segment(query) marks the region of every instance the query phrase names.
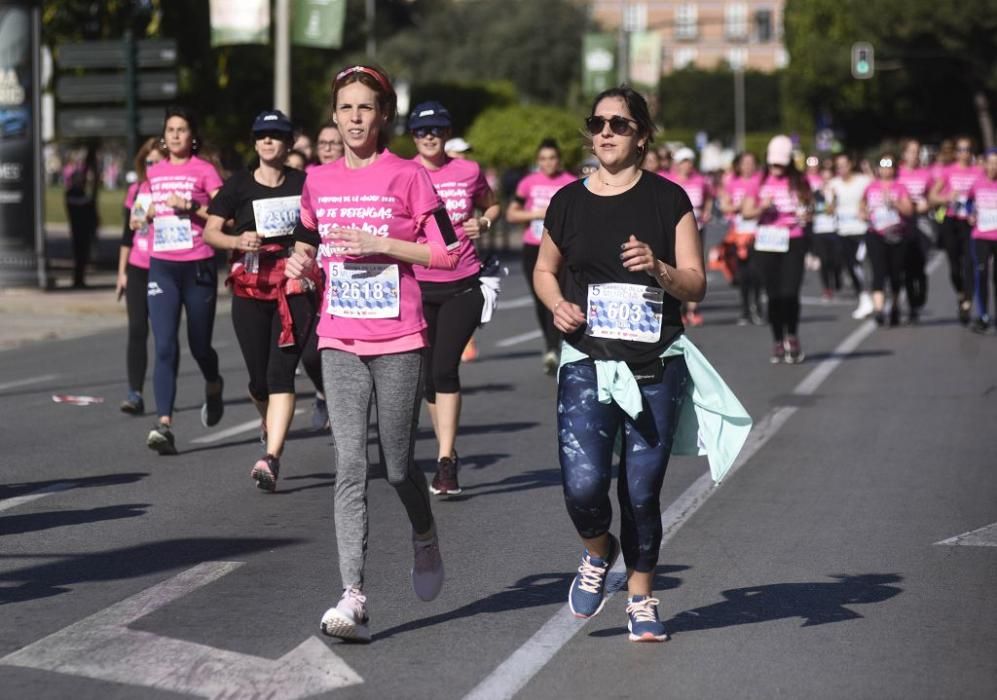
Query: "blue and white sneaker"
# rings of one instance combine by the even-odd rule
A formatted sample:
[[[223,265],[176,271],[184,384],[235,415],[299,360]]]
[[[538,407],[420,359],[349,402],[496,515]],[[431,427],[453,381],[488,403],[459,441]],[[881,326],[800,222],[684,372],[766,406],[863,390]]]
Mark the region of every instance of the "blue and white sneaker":
[[[659,620],[657,610],[659,600],[652,597],[636,595],[629,598],[626,610],[628,617],[629,640],[633,642],[663,642],[669,639],[663,624]]]
[[[573,581],[569,593],[569,606],[575,617],[582,618],[593,617],[601,611],[605,601],[605,594],[607,575],[618,557],[620,550],[619,541],[613,536],[609,534],[610,546],[610,554],[605,560],[592,555],[586,549],[576,576]]]

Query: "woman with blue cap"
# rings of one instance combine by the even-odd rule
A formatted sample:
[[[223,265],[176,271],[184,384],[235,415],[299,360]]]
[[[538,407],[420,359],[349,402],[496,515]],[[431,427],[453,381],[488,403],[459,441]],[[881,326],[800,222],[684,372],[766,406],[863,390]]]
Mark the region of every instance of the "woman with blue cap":
[[[414,160],[427,170],[436,192],[443,201],[460,243],[457,266],[453,269],[431,269],[416,265],[414,272],[422,293],[423,312],[427,322],[428,345],[424,351],[424,391],[438,444],[437,470],[429,489],[436,495],[455,495],[461,492],[458,479],[459,460],[455,447],[461,404],[459,369],[461,354],[481,321],[484,298],[479,281],[480,263],[473,241],[489,230],[499,214],[499,205],[479,166],[473,160],[449,157],[444,148],[453,130],[450,112],[439,102],[432,101],[417,105],[410,114],[408,127],[419,153]]]
[[[267,110],[257,115],[252,127],[254,148],[259,158],[258,167],[236,172],[222,187],[208,209],[205,239],[213,248],[232,251],[231,273],[227,281],[233,289],[232,312],[233,325],[250,376],[249,393],[263,420],[266,453],[253,467],[251,475],[260,490],[275,491],[285,441],[295,410],[294,378],[299,358],[315,322],[317,305],[315,276],[291,281],[284,274],[286,260],[293,243],[292,233],[299,218],[300,198],[306,174],[287,166],[285,162],[293,137],[293,126],[280,110]],[[228,219],[235,220],[234,230],[227,234],[222,228]]]

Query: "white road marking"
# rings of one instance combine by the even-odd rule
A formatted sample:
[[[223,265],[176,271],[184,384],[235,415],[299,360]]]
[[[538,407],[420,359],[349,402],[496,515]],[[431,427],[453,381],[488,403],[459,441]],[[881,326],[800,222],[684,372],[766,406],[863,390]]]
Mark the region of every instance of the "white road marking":
[[[210,444],[247,432],[260,429],[261,422],[258,418],[253,420],[247,421],[217,432],[208,434],[191,440],[191,443],[198,444]],[[295,410],[294,415],[297,416],[304,413],[304,409],[299,408]]]
[[[58,378],[59,374],[48,374],[4,383],[0,384],[0,391],[3,391],[11,389],[49,381]]]
[[[496,347],[503,348],[509,347],[536,339],[542,338],[542,331],[538,330],[534,330],[529,332],[513,336],[508,337],[496,343]]]
[[[800,301],[801,305],[808,306],[821,306],[832,307],[836,306],[845,307],[853,307],[857,306],[858,300],[838,299],[837,298],[828,300],[819,297],[801,296]]]
[[[566,603],[528,640],[466,695],[464,700],[494,700],[514,697],[554,656],[563,647],[584,627],[586,621],[575,618]],[[679,496],[662,514],[663,547],[718,489],[707,471]],[[841,362],[877,329],[872,321],[865,321],[837,346],[830,356],[819,363],[794,389],[792,393],[801,396],[812,395]],[[737,459],[725,478],[726,482],[773,437],[798,410],[797,406],[782,406],[772,410],[757,423],[749,435]],[[625,566],[621,557],[611,571],[607,583],[607,599],[623,587],[625,580]]]
[[[938,545],[953,545],[997,547],[997,522],[987,526],[935,543]]]
[[[27,503],[34,501],[55,493],[71,489],[76,485],[71,481],[59,482],[49,485],[31,493],[20,496],[10,498],[0,501],[0,511],[6,511]]]
[[[220,700],[240,697],[298,699],[362,683],[363,679],[320,640],[312,636],[278,660],[263,658],[130,629],[128,625],[195,590],[213,582],[242,565],[238,562],[205,562],[105,609],[0,659],[0,664],[44,670],[136,686],[148,687]],[[232,620],[236,628],[240,621]]]

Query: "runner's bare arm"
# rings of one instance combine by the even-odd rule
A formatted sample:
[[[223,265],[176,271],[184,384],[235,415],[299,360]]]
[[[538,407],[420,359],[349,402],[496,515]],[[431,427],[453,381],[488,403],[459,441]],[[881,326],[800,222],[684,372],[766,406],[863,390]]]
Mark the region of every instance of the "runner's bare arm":
[[[570,333],[578,329],[585,321],[585,315],[579,306],[565,299],[558,281],[558,275],[562,262],[561,253],[551,238],[549,232],[545,230],[543,235],[533,276],[534,289],[541,300],[552,312],[555,326],[564,333]]]

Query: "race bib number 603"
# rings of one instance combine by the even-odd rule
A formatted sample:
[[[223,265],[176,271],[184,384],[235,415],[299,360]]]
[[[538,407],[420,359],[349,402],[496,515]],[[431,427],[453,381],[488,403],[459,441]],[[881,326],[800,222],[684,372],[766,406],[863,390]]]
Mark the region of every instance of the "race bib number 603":
[[[330,262],[327,271],[327,312],[332,316],[369,319],[374,318],[398,318],[400,309],[400,289],[398,264],[376,264],[345,262]]]
[[[662,289],[640,285],[620,283],[590,284],[588,288],[587,321],[586,334],[598,338],[643,342],[656,342],[660,339],[664,293]]]

